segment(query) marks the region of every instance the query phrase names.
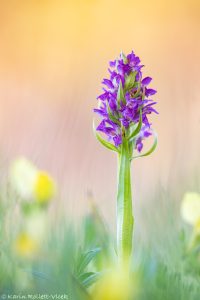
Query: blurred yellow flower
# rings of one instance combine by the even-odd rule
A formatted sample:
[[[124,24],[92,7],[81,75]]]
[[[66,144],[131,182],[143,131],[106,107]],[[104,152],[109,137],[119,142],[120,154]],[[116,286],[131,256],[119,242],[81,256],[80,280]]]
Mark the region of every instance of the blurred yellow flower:
[[[47,173],[43,172],[38,172],[37,175],[36,181],[34,186],[34,190],[35,196],[38,202],[44,203],[48,201],[54,196],[55,192],[55,184],[53,180]]]
[[[200,235],[200,218],[199,218],[195,225],[194,231],[195,229],[196,234]]]
[[[28,200],[35,200],[41,203],[45,203],[49,201],[53,197],[55,193],[55,183],[53,179],[45,172],[38,170],[31,162],[26,159],[22,157],[14,161],[11,165],[10,171],[10,175],[11,183],[21,198]]]
[[[131,283],[130,278],[128,273],[121,269],[117,269],[115,270],[107,273],[97,284],[93,292],[93,300],[128,300],[131,294]]]
[[[200,194],[193,192],[189,192],[184,195],[183,200],[181,206],[181,215],[184,221],[185,221],[189,224],[195,227],[197,226],[197,228],[200,227]]]
[[[43,247],[48,233],[48,219],[46,214],[44,210],[41,210],[37,209],[39,210],[34,210],[30,213],[29,214],[24,216],[23,231],[19,233],[14,243],[14,249],[17,254],[24,257],[33,257],[41,248],[42,245]]]
[[[30,257],[34,255],[37,251],[38,249],[38,245],[36,241],[29,235],[25,232],[24,232],[20,234],[19,235],[16,240],[15,243],[14,247],[17,254],[21,256]]]

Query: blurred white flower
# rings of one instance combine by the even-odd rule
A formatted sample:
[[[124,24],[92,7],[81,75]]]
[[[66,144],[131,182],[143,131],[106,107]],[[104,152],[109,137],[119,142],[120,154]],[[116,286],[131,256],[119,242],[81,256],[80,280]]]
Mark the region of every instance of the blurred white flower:
[[[22,198],[27,199],[28,199],[32,198],[34,190],[34,186],[37,178],[37,168],[30,162],[26,159],[22,157],[14,161],[11,165],[10,169],[10,173],[11,183],[16,190]]]
[[[14,188],[21,198],[27,200],[35,200],[41,203],[45,203],[49,201],[53,197],[55,193],[55,183],[51,176],[47,173],[43,171],[38,170],[36,166],[26,159],[22,157],[16,160],[11,164],[10,171],[10,175],[11,183]]]
[[[184,195],[183,200],[181,206],[181,215],[184,221],[191,225],[195,227],[196,226],[200,223],[200,194],[193,192],[189,192]]]

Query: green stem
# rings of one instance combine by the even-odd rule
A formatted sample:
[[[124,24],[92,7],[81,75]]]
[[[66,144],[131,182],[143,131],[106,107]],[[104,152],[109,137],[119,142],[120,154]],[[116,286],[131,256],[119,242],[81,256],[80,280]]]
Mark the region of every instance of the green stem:
[[[132,248],[133,228],[134,221],[132,211],[132,204],[131,181],[131,175],[130,168],[131,164],[130,155],[129,144],[127,138],[124,137],[121,147],[121,152],[119,155],[119,163],[118,184],[117,207],[117,246],[119,262],[123,264],[129,264],[130,257],[132,252]]]

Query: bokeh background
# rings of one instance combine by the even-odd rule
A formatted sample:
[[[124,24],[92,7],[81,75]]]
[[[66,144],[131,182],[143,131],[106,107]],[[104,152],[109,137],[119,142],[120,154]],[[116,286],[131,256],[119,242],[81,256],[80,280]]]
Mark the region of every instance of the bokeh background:
[[[154,195],[158,185],[166,191],[173,186],[182,184],[182,192],[194,189],[198,182],[200,143],[200,107],[199,94],[200,78],[199,74],[200,64],[200,4],[199,0],[153,0],[149,1],[121,0],[12,0],[6,1],[0,0],[0,158],[1,176],[5,173],[11,160],[22,155],[34,161],[40,168],[47,169],[57,180],[60,192],[55,207],[65,208],[67,214],[79,217],[88,208],[88,191],[92,194],[106,218],[114,221],[116,181],[116,155],[103,148],[96,140],[92,131],[93,107],[97,105],[96,97],[101,91],[101,79],[107,75],[108,61],[115,58],[122,50],[126,53],[133,49],[140,57],[145,67],[145,75],[151,75],[154,80],[152,86],[158,90],[157,96],[159,116],[153,116],[152,123],[159,135],[159,144],[155,153],[149,157],[135,161],[133,167],[133,184],[135,203],[135,209]]]

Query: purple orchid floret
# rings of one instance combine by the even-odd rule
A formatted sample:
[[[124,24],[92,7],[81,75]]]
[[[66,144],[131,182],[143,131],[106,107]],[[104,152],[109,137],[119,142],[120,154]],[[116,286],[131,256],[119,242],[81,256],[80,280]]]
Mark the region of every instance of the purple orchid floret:
[[[134,126],[140,122],[142,122],[141,131],[134,137],[135,141],[135,149],[140,152],[143,147],[143,140],[151,135],[151,126],[148,119],[148,115],[152,113],[158,113],[153,106],[157,103],[148,97],[155,95],[157,91],[148,87],[152,80],[152,77],[142,77],[142,70],[143,66],[141,63],[140,58],[135,55],[133,51],[126,56],[122,53],[119,58],[109,63],[110,67],[109,69],[110,79],[103,79],[102,84],[104,85],[102,94],[98,96],[99,105],[97,109],[93,110],[103,119],[96,129],[97,130],[107,135],[109,141],[111,141],[116,147],[120,147],[124,134],[130,134]]]
[[[152,135],[152,132],[150,126],[146,125],[144,125],[141,129],[141,130],[138,136],[137,135],[135,146],[138,152],[141,152],[143,148],[143,141],[146,137],[147,138]]]

